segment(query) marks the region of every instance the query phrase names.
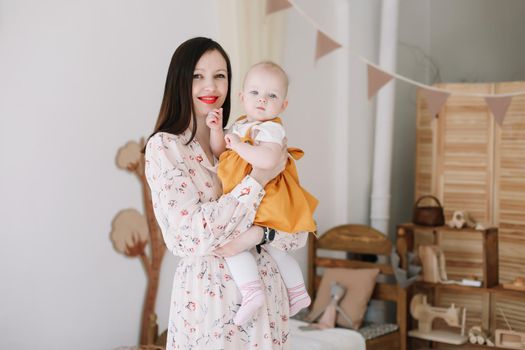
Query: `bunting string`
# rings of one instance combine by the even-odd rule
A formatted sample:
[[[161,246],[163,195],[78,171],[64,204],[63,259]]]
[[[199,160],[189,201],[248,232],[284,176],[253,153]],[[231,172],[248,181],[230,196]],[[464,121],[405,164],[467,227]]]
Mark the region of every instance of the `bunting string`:
[[[350,50],[348,50],[350,53],[368,65],[374,67],[379,70],[397,79],[419,87],[424,89],[442,93],[444,93],[462,96],[475,97],[479,97],[483,98],[488,97],[512,97],[521,95],[525,95],[525,91],[517,91],[512,93],[496,94],[472,93],[449,90],[427,85],[413,80],[398,74],[387,71],[382,68],[364,57],[354,53]]]
[[[350,54],[367,64],[368,68],[368,95],[370,100],[377,92],[381,88],[394,78],[423,89],[423,93],[427,99],[430,114],[436,115],[439,111],[450,95],[484,98],[488,106],[491,110],[497,122],[502,124],[507,110],[511,102],[512,97],[516,96],[525,95],[525,91],[518,91],[510,93],[494,94],[464,92],[449,90],[427,85],[390,71],[383,69],[378,65],[364,57],[354,52],[346,46],[345,47],[334,39],[322,29],[320,25],[298,6],[294,0],[267,0],[267,6],[266,15],[292,7],[317,30],[315,61],[333,51],[339,48],[344,48]]]
[[[316,45],[316,50],[315,61],[316,61],[323,56],[338,48],[343,46],[335,40],[330,37],[330,35],[323,30],[320,25],[315,22],[311,17],[307,15],[305,11],[300,8],[293,0],[267,0],[267,3],[278,2],[280,3],[284,1],[290,5],[285,8],[292,7],[304,18],[315,28],[317,32]]]

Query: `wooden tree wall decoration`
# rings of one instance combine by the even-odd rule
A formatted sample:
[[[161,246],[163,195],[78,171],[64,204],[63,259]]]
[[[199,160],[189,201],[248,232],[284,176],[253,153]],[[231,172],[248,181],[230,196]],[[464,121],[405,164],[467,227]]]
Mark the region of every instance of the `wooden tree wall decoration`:
[[[132,140],[118,150],[116,161],[118,167],[137,176],[142,187],[145,215],[134,209],[121,210],[115,217],[112,223],[112,229],[110,236],[116,251],[126,256],[140,258],[147,276],[147,287],[144,302],[141,323],[140,344],[153,344],[157,335],[156,327],[152,327],[152,323],[156,323],[155,305],[159,283],[160,268],[166,250],[161,233],[154,216],[150,190],[145,177],[145,159],[141,151],[144,146],[144,138],[138,143]],[[149,242],[149,252],[145,249]]]

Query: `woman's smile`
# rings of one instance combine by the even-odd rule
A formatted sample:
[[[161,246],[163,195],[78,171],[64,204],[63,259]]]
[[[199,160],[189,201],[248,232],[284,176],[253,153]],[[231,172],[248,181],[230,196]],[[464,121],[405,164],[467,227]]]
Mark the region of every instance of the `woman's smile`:
[[[209,96],[199,96],[198,99],[203,102],[207,104],[213,104],[217,101],[219,97],[217,96],[211,96],[207,95]]]

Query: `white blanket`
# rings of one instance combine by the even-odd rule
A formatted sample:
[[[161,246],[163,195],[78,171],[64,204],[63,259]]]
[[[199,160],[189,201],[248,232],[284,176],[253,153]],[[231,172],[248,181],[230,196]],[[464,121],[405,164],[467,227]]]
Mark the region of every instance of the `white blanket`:
[[[360,333],[349,329],[337,328],[321,330],[313,330],[307,331],[298,329],[302,325],[307,325],[307,323],[293,319],[290,320],[291,350],[366,350],[365,340]]]

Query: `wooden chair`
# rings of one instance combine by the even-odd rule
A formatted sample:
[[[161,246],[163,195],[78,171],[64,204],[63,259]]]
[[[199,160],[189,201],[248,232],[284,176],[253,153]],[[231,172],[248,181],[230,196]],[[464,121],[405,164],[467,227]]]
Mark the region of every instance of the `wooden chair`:
[[[318,239],[313,238],[309,239],[309,258],[308,262],[309,290],[314,300],[316,291],[319,287],[321,280],[321,276],[317,275],[317,267],[328,268],[379,268],[381,275],[394,275],[392,267],[388,264],[382,264],[350,259],[341,259],[322,257],[317,256],[317,249],[348,252],[358,254],[391,255],[392,242],[380,232],[368,226],[362,225],[348,225],[337,226],[329,230]],[[393,349],[406,350],[407,316],[407,291],[395,284],[377,282],[371,298],[373,299],[396,302],[396,316],[398,328],[395,332],[390,333],[366,340],[366,346],[368,350],[383,349]]]

